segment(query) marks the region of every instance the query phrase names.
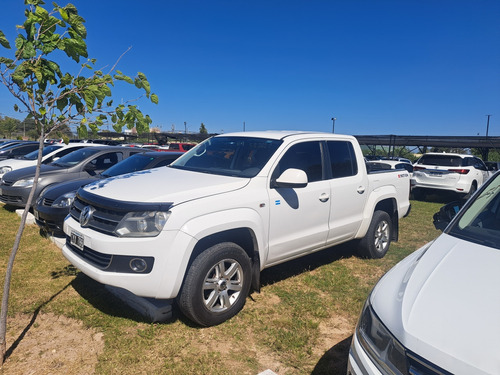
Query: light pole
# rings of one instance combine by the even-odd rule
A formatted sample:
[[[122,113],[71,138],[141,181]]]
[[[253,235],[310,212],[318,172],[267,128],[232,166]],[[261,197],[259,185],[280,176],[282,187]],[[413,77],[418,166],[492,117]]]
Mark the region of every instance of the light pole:
[[[335,124],[336,118],[332,117],[331,119],[333,123],[332,128],[332,133],[336,132],[335,131]]]
[[[487,119],[487,126],[486,133],[486,137],[488,137],[489,129],[489,124],[491,115],[486,115]]]

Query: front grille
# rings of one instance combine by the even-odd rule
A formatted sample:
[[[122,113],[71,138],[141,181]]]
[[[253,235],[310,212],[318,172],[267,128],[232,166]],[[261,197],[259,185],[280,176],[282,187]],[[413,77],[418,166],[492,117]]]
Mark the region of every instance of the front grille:
[[[411,375],[452,375],[451,373],[422,358],[411,352],[407,352],[407,358],[409,366],[409,371],[407,372]]]
[[[8,186],[12,186],[15,181],[11,181],[7,180],[4,178],[2,184],[3,185]]]
[[[90,204],[95,210],[87,226],[88,227],[103,233],[109,234],[113,235],[116,227],[126,213],[124,212],[115,211],[98,206],[94,204]],[[78,197],[76,197],[71,207],[70,214],[75,220],[79,222],[81,213],[85,206],[89,205]]]
[[[4,195],[0,195],[0,201],[4,203],[9,204],[22,203],[22,197],[18,196]]]
[[[104,270],[109,267],[112,260],[112,256],[107,254],[103,254],[93,250],[85,246],[83,251],[78,249],[72,245],[71,245],[69,236],[66,236],[66,246],[76,255],[85,260],[97,268]]]
[[[43,197],[42,204],[44,206],[46,206],[51,207],[55,200],[54,199],[44,198]]]

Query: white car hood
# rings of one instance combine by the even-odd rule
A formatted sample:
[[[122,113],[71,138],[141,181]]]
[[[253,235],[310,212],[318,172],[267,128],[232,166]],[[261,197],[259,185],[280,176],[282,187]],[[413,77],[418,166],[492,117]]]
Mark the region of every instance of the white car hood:
[[[109,178],[97,181],[84,187],[85,191],[116,200],[138,202],[164,203],[169,202],[176,204],[191,200],[235,190],[243,187],[249,182],[249,178],[240,178],[195,172],[166,167],[157,168]]]
[[[500,250],[461,240],[443,233],[418,260],[419,253],[409,257],[411,261],[403,261],[382,279],[372,293],[372,306],[382,321],[401,343],[414,352],[435,364],[455,374],[500,373]]]
[[[36,160],[14,159],[8,159],[0,162],[0,167],[6,166],[10,166],[13,170],[30,166],[36,165]]]

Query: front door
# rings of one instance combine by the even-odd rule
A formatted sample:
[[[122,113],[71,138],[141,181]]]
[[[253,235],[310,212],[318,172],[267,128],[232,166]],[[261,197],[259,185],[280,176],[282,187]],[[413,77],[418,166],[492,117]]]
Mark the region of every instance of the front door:
[[[308,178],[308,186],[301,188],[270,188],[270,216],[268,264],[277,263],[319,248],[325,245],[328,232],[328,224],[330,212],[330,182],[324,179],[324,171],[321,142],[317,141],[295,143],[286,151],[273,172],[272,179],[279,177],[286,169],[293,168],[304,170]]]

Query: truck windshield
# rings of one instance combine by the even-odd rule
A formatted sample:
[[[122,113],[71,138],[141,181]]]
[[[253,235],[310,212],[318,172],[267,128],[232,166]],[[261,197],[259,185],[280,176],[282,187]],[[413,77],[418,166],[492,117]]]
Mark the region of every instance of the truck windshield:
[[[257,175],[280,145],[283,141],[273,139],[246,137],[218,136],[207,140],[190,150],[170,165],[170,167],[189,170],[206,173],[249,178]]]
[[[495,248],[500,249],[500,173],[490,179],[486,185],[478,194],[474,196],[473,201],[468,207],[460,216],[453,226],[448,230],[448,234],[472,242]]]

